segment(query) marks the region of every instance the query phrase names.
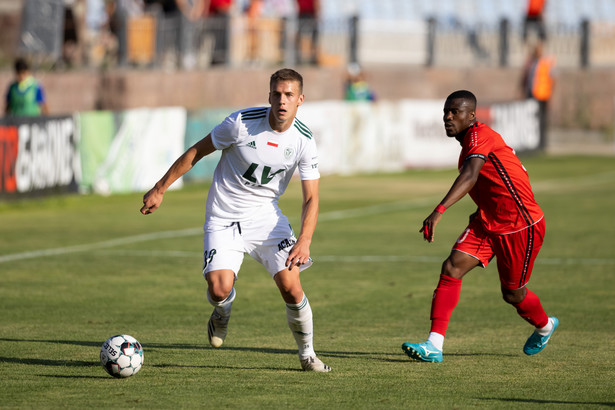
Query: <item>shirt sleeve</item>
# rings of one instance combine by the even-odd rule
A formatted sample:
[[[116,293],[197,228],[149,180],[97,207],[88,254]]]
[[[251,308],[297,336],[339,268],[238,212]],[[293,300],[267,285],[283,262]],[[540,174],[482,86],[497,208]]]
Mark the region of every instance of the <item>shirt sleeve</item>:
[[[316,144],[313,138],[308,141],[308,142],[299,160],[298,168],[301,180],[310,180],[319,179],[320,175],[318,167],[318,156]]]
[[[36,97],[36,101],[38,104],[42,104],[45,102],[44,93],[42,87],[38,86],[37,87]]]
[[[486,161],[490,152],[492,151],[493,147],[493,141],[485,131],[482,128],[476,127],[466,136],[467,141],[466,152],[464,162],[470,159],[474,158],[478,158],[482,159]]]
[[[227,117],[211,131],[212,143],[217,150],[222,150],[227,148],[236,143],[239,135],[239,127],[241,122],[239,119],[239,112],[235,112]]]

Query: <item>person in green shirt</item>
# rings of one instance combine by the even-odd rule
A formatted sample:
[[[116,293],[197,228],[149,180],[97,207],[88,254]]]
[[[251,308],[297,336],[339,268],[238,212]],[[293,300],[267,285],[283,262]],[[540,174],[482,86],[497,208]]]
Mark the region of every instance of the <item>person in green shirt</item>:
[[[31,75],[29,66],[25,59],[19,58],[15,63],[16,80],[9,86],[6,96],[6,103],[5,114],[15,116],[29,116],[48,115],[49,112],[44,95],[43,89],[35,78]]]
[[[375,101],[377,97],[366,80],[360,68],[357,64],[351,64],[348,68],[348,74],[345,85],[345,100],[350,101]]]

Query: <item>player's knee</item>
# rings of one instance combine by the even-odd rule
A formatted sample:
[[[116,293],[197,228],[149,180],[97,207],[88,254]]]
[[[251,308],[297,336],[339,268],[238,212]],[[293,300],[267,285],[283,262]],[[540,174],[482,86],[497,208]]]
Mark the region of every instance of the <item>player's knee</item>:
[[[220,302],[226,299],[230,294],[231,289],[227,290],[221,287],[213,286],[209,286],[208,288],[208,292],[211,299],[216,302]]]
[[[503,300],[507,303],[512,305],[516,305],[522,302],[525,296],[525,293],[523,289],[521,289],[511,290],[502,288],[502,294]]]
[[[215,302],[219,302],[225,300],[229,296],[231,292],[233,287],[233,283],[227,283],[223,281],[212,281],[208,280],[208,293],[211,300]]]
[[[455,278],[461,278],[465,272],[462,272],[462,271],[459,267],[455,265],[451,259],[452,258],[447,258],[443,263],[441,269],[441,274],[447,276]]]
[[[206,278],[208,285],[208,292],[209,296],[213,301],[217,302],[225,300],[230,294],[233,288],[234,284],[234,274],[230,271],[212,271],[207,274]]]
[[[278,287],[282,297],[286,303],[300,303],[303,298],[303,289],[299,283],[283,282],[279,282]]]

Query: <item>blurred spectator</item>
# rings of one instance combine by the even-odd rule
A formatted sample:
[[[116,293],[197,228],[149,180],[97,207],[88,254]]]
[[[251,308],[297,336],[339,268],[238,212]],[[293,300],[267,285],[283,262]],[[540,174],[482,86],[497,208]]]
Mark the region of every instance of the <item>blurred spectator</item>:
[[[208,3],[208,0],[175,0],[176,6],[184,15],[189,21],[196,21],[200,19],[205,15],[206,15],[205,8],[206,3]]]
[[[208,0],[209,4],[206,24],[214,38],[214,47],[212,59],[212,64],[228,64],[229,46],[230,13],[233,2],[233,0]]]
[[[114,35],[118,42],[117,53],[118,62],[122,65],[128,63],[130,51],[128,49],[130,42],[141,43],[137,40],[152,33],[143,32],[139,32],[144,30],[134,23],[144,15],[145,8],[145,4],[143,0],[115,0],[115,6],[113,11],[109,18],[109,30]]]
[[[539,104],[539,117],[541,144],[546,141],[546,136],[548,113],[548,103],[552,94],[554,83],[554,75],[553,71],[555,62],[553,58],[544,55],[543,49],[543,45],[540,41],[533,48],[527,62],[523,73],[522,82],[522,89],[525,97],[536,100]]]
[[[357,64],[351,64],[348,68],[348,75],[345,87],[345,100],[350,101],[375,101],[376,97],[365,78],[363,73]]]
[[[308,62],[311,64],[317,64],[318,50],[318,39],[319,35],[318,26],[318,22],[320,11],[320,7],[319,0],[297,0],[298,22],[298,27],[296,39],[296,53],[297,63],[301,64],[305,62],[304,49],[305,40],[307,36],[309,58]]]
[[[81,63],[79,46],[80,42],[77,18],[76,13],[74,10],[77,6],[77,0],[64,0],[64,17],[63,38],[62,55],[61,64],[70,68]]]
[[[254,63],[258,61],[258,56],[260,44],[259,43],[259,37],[260,29],[259,22],[263,14],[264,4],[264,0],[250,0],[246,10],[248,30],[248,35],[247,56],[248,62]]]
[[[116,64],[117,60],[118,40],[112,31],[112,17],[115,13],[116,3],[114,0],[86,0],[86,35],[85,43],[87,51],[86,56],[87,61],[90,66],[98,67],[103,66],[112,66]]]
[[[14,82],[10,84],[7,92],[5,101],[6,105],[5,110],[5,115],[20,116],[29,116],[48,115],[49,112],[42,87],[36,79],[31,75],[29,66],[25,59],[20,58],[15,61],[14,65],[16,77]]]
[[[528,35],[528,31],[532,29],[536,30],[538,36],[541,41],[546,41],[546,30],[544,22],[544,11],[546,0],[528,0],[527,9],[523,25],[523,37],[524,41],[527,41]]]
[[[158,7],[165,17],[172,17],[177,15],[180,11],[186,13],[186,17],[191,16],[191,19],[196,19],[202,17],[204,12],[203,4],[209,0],[143,0],[145,6],[151,9]],[[197,14],[199,15],[192,16],[192,14]]]

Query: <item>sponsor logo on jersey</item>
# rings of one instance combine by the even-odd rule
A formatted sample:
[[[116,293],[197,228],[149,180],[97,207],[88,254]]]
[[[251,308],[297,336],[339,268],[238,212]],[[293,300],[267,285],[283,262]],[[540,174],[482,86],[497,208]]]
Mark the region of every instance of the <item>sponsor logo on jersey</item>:
[[[255,141],[252,141],[248,143],[247,146],[254,149],[257,149]]]

